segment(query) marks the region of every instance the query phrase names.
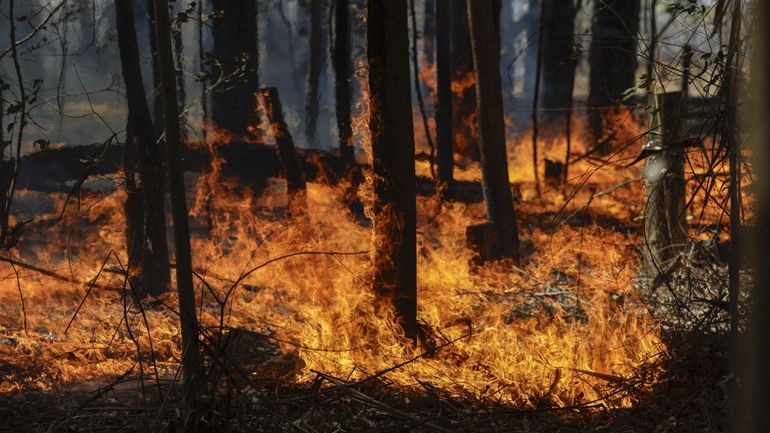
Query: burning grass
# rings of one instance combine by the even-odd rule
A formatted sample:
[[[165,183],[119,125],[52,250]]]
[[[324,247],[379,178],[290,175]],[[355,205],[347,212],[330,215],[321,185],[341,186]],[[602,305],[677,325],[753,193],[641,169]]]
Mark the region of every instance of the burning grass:
[[[427,338],[416,348],[403,338],[388,303],[376,298],[369,288],[371,235],[340,201],[345,185],[308,184],[307,216],[292,221],[279,218],[286,204],[281,181],[260,195],[218,177],[216,170],[203,175],[191,190],[196,228],[193,243],[202,329],[210,340],[224,327],[239,327],[268,335],[297,361],[284,379],[302,383],[314,379],[319,372],[348,380],[360,380],[385,371],[391,385],[410,390],[429,386],[455,396],[525,407],[578,405],[599,400],[610,407],[628,407],[655,382],[656,370],[639,369],[665,353],[656,322],[648,315],[633,283],[637,274],[639,237],[595,224],[544,224],[544,215],[556,215],[559,210],[588,212],[556,189],[522,204],[525,240],[532,246],[521,268],[508,264],[473,265],[465,245],[465,227],[484,219],[482,204],[442,203],[432,196],[418,199],[418,314]],[[108,195],[89,194],[68,209],[62,222],[41,222],[29,229],[12,259],[54,271],[58,277],[47,276],[29,268],[3,263],[0,285],[0,357],[5,372],[0,390],[6,393],[30,388],[47,389],[73,383],[102,383],[131,370],[152,377],[173,378],[178,366],[180,337],[173,293],[141,307],[131,301],[125,279],[123,193],[119,190]],[[601,198],[621,208],[624,200],[639,200],[639,185],[631,183]],[[617,384],[634,382],[634,392],[617,392]],[[25,311],[20,308],[19,295],[24,295]]]

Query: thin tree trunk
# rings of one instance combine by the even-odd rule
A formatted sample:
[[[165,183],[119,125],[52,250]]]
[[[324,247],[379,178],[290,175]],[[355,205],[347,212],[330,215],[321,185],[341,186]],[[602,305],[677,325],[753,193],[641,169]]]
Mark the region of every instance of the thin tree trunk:
[[[539,106],[542,112],[541,121],[545,122],[549,127],[543,134],[547,139],[552,139],[562,136],[563,132],[558,126],[565,124],[565,118],[569,116],[572,105],[575,74],[577,63],[577,57],[573,54],[574,46],[574,28],[578,5],[574,0],[544,0],[541,7],[541,20],[542,26],[539,38],[542,45],[542,52]]]
[[[439,1],[433,0],[424,0],[424,13],[423,30],[422,34],[423,38],[423,57],[427,65],[432,65],[435,60],[435,46],[437,11]]]
[[[452,131],[452,88],[451,44],[452,24],[452,2],[438,0],[436,4],[436,68],[437,98],[435,118],[436,124],[437,160],[439,181],[450,187],[453,182],[454,150],[454,139]]]
[[[199,399],[205,378],[200,361],[198,327],[192,271],[192,263],[189,226],[183,174],[180,164],[180,155],[179,150],[181,146],[177,92],[174,74],[174,67],[167,0],[154,0],[156,20],[156,33],[158,45],[158,57],[164,112],[164,120],[167,155],[167,168],[172,208],[176,265],[176,274],[182,335],[182,362],[184,394],[184,425],[187,432],[196,431],[199,408]]]
[[[125,171],[127,175],[137,170],[141,176],[141,185],[136,192],[141,192],[143,198],[142,207],[143,223],[133,222],[134,228],[143,228],[142,240],[141,263],[134,259],[133,264],[141,278],[141,285],[136,292],[140,298],[149,294],[156,295],[167,290],[170,282],[169,256],[167,243],[164,201],[164,179],[161,152],[156,140],[152,121],[146,98],[140,66],[140,59],[135,30],[132,0],[116,0],[115,5],[117,28],[122,70],[126,88],[129,118],[130,133],[127,137],[134,143],[127,143],[127,147],[135,144],[138,157],[129,160],[138,160],[138,166]],[[129,247],[135,239],[129,238]]]
[[[477,161],[479,160],[478,137],[473,124],[478,119],[474,119],[477,105],[476,97],[473,85],[469,85],[463,89],[453,92],[454,101],[452,105],[453,111],[453,129],[455,149],[457,153],[467,158]],[[451,40],[453,79],[458,85],[466,84],[473,73],[473,58],[470,45],[470,39],[468,23],[468,11],[466,0],[445,0],[452,1],[452,31]]]
[[[590,70],[589,79],[588,111],[589,127],[591,132],[592,144],[601,154],[607,154],[615,144],[611,138],[605,136],[609,118],[621,105],[623,92],[635,86],[637,64],[636,51],[637,46],[636,39],[639,29],[640,0],[595,0],[592,27],[592,36],[589,57]]]
[[[184,45],[182,35],[183,28],[181,21],[180,23],[176,23],[172,32],[174,53],[175,57],[176,77],[176,83],[178,91],[179,111],[182,116],[182,124],[186,124],[185,114],[186,100],[186,95],[184,71],[184,59],[183,55],[184,51]],[[180,10],[184,5],[181,1],[179,6]],[[182,131],[183,137],[185,134],[185,130],[183,127]]]
[[[519,243],[516,216],[509,181],[505,139],[505,130],[499,62],[499,54],[493,10],[491,2],[467,0],[472,49],[476,73],[476,96],[479,114],[479,126],[484,198],[487,212],[487,221],[496,241],[492,252],[495,258],[508,258],[519,260]]]
[[[323,37],[323,13],[325,9],[323,0],[310,0],[310,21],[309,44],[309,63],[307,83],[307,92],[305,105],[306,115],[306,128],[305,133],[308,146],[312,148],[318,147],[318,139],[317,126],[319,111],[319,90],[321,70],[324,62]]]
[[[282,106],[277,89],[273,87],[263,87],[260,92],[265,103],[268,119],[273,129],[272,134],[275,138],[279,158],[284,169],[284,173],[287,184],[288,204],[289,217],[296,217],[304,215],[307,207],[307,200],[306,183],[300,161],[290,132],[284,119]]]
[[[8,230],[8,225],[9,217],[7,210],[8,179],[12,169],[12,167],[5,158],[6,150],[10,148],[11,142],[5,140],[4,109],[3,89],[0,87],[0,244],[4,243]],[[0,86],[5,86],[5,81],[0,78]]]
[[[159,69],[157,55],[157,45],[156,36],[154,32],[155,24],[155,16],[153,0],[144,0],[146,8],[148,12],[148,21],[150,49],[151,62],[153,106],[152,119],[155,129],[159,130],[163,122],[163,113],[162,102],[158,92],[160,85]]]
[[[741,283],[740,278],[740,271],[742,264],[742,252],[743,242],[741,235],[742,204],[740,198],[742,149],[738,130],[740,126],[738,120],[739,80],[741,64],[740,58],[741,34],[741,1],[734,1],[724,79],[725,120],[721,138],[729,154],[730,179],[728,192],[730,203],[729,225],[730,229],[730,252],[728,258],[728,280],[730,327],[730,358],[731,370],[735,376],[728,384],[728,390],[732,405],[731,421],[735,422],[741,418],[742,403],[739,392],[738,381],[741,375],[740,362],[740,331],[741,317],[739,308]]]
[[[212,93],[212,120],[218,126],[240,136],[248,135],[248,127],[258,123],[255,107],[256,103],[255,96],[259,89],[258,66],[259,62],[257,18],[258,14],[257,1],[253,0],[236,1],[230,0],[213,0],[213,9],[222,12],[222,17],[212,20],[212,32],[215,57],[220,64],[224,75],[230,78]]]
[[[648,271],[651,277],[656,277],[667,264],[681,252],[687,240],[687,230],[685,206],[686,202],[684,171],[684,155],[681,143],[684,131],[683,118],[685,111],[685,101],[680,91],[654,95],[653,110],[650,121],[650,138],[644,149],[652,154],[645,161],[645,210],[644,214],[645,254]]]
[[[350,84],[351,72],[351,44],[349,18],[349,0],[338,0],[335,5],[335,33],[333,53],[333,63],[335,75],[335,105],[339,139],[340,155],[352,165],[355,161],[354,146],[352,140],[351,117],[351,88]]]
[[[378,295],[392,300],[405,334],[409,339],[417,336],[416,309],[416,221],[414,145],[410,89],[409,46],[407,19],[407,0],[367,0],[367,57],[369,66],[370,118],[375,199],[373,220],[374,232],[374,290]]]
[[[543,47],[544,21],[548,12],[545,2],[541,7],[539,28],[538,33],[538,45],[536,58],[535,83],[532,101],[533,101],[531,114],[532,124],[532,145],[533,169],[535,188],[538,196],[541,194],[538,155],[538,130],[539,126],[538,119],[538,108],[540,87],[543,58]]]
[[[418,56],[417,43],[419,37],[417,25],[415,0],[409,0],[409,5],[412,28],[412,48],[411,52],[412,66],[415,75],[414,82],[414,89],[419,109],[421,116],[423,129],[429,149],[430,155],[429,163],[430,167],[431,177],[435,179],[435,148],[428,122],[428,119],[423,98],[420,76],[420,69]]]
[[[199,72],[201,77],[204,77],[208,75],[204,60],[205,56],[204,37],[203,4],[205,0],[199,0],[197,6],[198,21],[197,28],[198,59],[199,63]],[[206,125],[208,121],[208,109],[207,80],[201,78],[200,83],[201,97],[201,119],[204,125]],[[207,134],[207,129],[203,128],[201,132],[205,141]]]
[[[135,290],[141,287],[141,272],[143,260],[144,240],[144,215],[143,192],[140,186],[142,182],[137,182],[137,169],[139,164],[136,154],[139,146],[137,142],[130,116],[127,123],[123,159],[123,169],[125,176],[126,199],[124,203],[124,210],[126,217],[126,243],[129,267],[129,277]],[[136,294],[141,296],[141,292]]]

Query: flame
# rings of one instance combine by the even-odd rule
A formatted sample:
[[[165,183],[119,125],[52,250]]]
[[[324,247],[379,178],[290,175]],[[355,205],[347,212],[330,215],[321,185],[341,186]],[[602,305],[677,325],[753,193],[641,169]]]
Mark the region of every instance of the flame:
[[[349,185],[308,183],[306,216],[290,222],[277,217],[286,206],[285,182],[275,179],[261,195],[222,177],[217,149],[234,138],[225,131],[207,126],[206,139],[188,142],[210,152],[212,164],[191,187],[192,241],[202,327],[209,336],[222,326],[240,327],[271,335],[284,351],[301,359],[294,381],[312,380],[316,370],[355,381],[404,363],[386,374],[392,385],[417,390],[428,384],[455,395],[522,406],[535,406],[545,396],[562,406],[600,400],[611,406],[631,406],[635,401],[626,393],[611,395],[613,385],[639,376],[640,368],[665,351],[656,321],[648,314],[636,288],[640,235],[627,235],[593,224],[571,226],[566,220],[550,228],[530,221],[555,220],[559,209],[566,214],[583,211],[586,200],[601,211],[630,222],[641,210],[639,173],[586,158],[572,165],[571,184],[591,183],[570,196],[555,188],[535,198],[528,136],[511,134],[508,144],[511,181],[522,184],[523,237],[535,246],[520,268],[507,262],[475,266],[465,245],[465,227],[485,220],[483,204],[441,203],[437,197],[418,197],[418,316],[428,338],[417,348],[403,336],[391,307],[371,293],[371,230],[359,224],[341,200]],[[137,366],[137,350],[141,350],[145,375],[174,376],[180,359],[180,333],[173,291],[162,296],[152,308],[142,309],[124,296],[126,258],[122,206],[126,194],[120,189],[109,194],[83,193],[77,205],[69,204],[61,222],[52,223],[65,198],[60,195],[48,195],[52,208],[37,224],[51,224],[46,230],[30,230],[10,259],[49,270],[49,275],[8,261],[0,263],[0,362],[13,367],[0,386],[0,393],[115,377]],[[359,147],[369,154],[366,80],[352,128]],[[564,159],[565,139],[559,138],[543,144],[543,158]],[[480,179],[479,165],[469,163],[456,169],[456,179]],[[578,126],[571,137],[575,156],[589,149]],[[652,389],[655,372],[634,385],[641,391]],[[595,198],[595,190],[626,181],[627,185]],[[271,125],[257,125],[251,133],[270,136]],[[630,121],[622,132],[632,138],[639,126]],[[362,200],[369,204],[371,192],[365,185],[358,190]],[[418,161],[418,173],[427,174],[427,161]],[[627,156],[628,150],[615,156],[616,162]],[[23,316],[18,295],[25,297]],[[156,364],[146,363],[153,354]]]

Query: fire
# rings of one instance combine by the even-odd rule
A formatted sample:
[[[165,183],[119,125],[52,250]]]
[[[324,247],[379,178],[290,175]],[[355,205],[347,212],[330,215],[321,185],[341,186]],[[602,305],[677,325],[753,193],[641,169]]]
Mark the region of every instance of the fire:
[[[285,182],[274,180],[261,195],[222,177],[217,148],[232,139],[226,132],[209,127],[206,140],[189,143],[209,150],[213,163],[191,187],[194,265],[197,274],[200,318],[204,335],[210,338],[224,327],[239,327],[267,334],[286,352],[298,357],[293,381],[312,381],[317,371],[354,381],[385,371],[392,385],[416,390],[433,387],[455,395],[522,406],[537,406],[545,397],[553,404],[564,406],[599,400],[610,406],[631,406],[635,400],[627,393],[611,394],[618,384],[633,381],[637,390],[649,389],[656,376],[639,370],[667,350],[659,337],[658,325],[645,309],[634,282],[637,277],[639,234],[626,235],[594,224],[575,224],[557,220],[556,212],[563,208],[566,214],[582,211],[591,188],[584,188],[571,202],[561,190],[549,190],[536,199],[533,194],[528,138],[513,136],[508,144],[511,181],[524,184],[520,209],[524,238],[533,245],[521,267],[500,263],[476,267],[465,244],[465,228],[484,219],[483,204],[440,203],[436,197],[418,197],[418,317],[427,336],[418,347],[403,337],[391,307],[371,293],[370,229],[360,224],[340,201],[347,184],[308,183],[306,215],[290,221],[277,217],[286,204]],[[173,377],[178,367],[180,334],[173,291],[143,308],[131,301],[125,284],[124,195],[121,189],[107,194],[85,193],[77,204],[69,204],[61,222],[52,223],[63,204],[63,196],[50,196],[55,205],[39,225],[51,221],[44,238],[32,229],[22,240],[19,249],[0,264],[0,362],[12,372],[0,386],[0,393],[27,388],[48,389],[59,384],[102,380],[141,370],[148,377]],[[595,199],[593,206],[630,221],[641,206],[641,182],[633,182]],[[589,158],[573,165],[571,178],[581,179],[593,170],[602,173],[590,178],[594,189],[636,178],[616,166],[600,171]],[[366,107],[361,105],[353,127],[358,141],[366,151]],[[563,139],[544,144],[544,157],[564,159]],[[457,179],[479,179],[480,171],[476,164],[455,170]],[[576,155],[586,148],[579,127],[572,131]],[[427,161],[418,163],[418,173],[427,173]],[[19,263],[47,269],[49,275]],[[359,193],[366,202],[365,187]]]

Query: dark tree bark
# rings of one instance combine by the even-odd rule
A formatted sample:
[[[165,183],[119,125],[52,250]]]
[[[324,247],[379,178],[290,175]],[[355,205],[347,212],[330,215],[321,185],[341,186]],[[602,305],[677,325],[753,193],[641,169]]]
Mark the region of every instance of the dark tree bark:
[[[307,84],[307,92],[305,105],[306,115],[306,129],[305,131],[308,147],[318,147],[318,139],[317,124],[319,112],[319,93],[320,77],[324,60],[323,37],[324,39],[323,25],[325,5],[323,0],[310,0],[309,62]]]
[[[126,199],[124,203],[124,210],[126,217],[126,244],[128,255],[129,277],[135,290],[141,288],[141,271],[143,262],[144,240],[144,220],[143,215],[144,211],[143,196],[141,186],[136,170],[138,166],[138,162],[136,154],[138,145],[130,116],[126,128],[126,135],[122,165],[125,178]]]
[[[452,131],[452,94],[451,85],[452,77],[451,60],[452,6],[453,2],[438,0],[436,4],[436,35],[435,33],[437,98],[435,117],[436,125],[437,157],[438,175],[439,181],[449,186],[453,183],[454,149],[454,139]]]
[[[335,32],[333,54],[333,64],[335,75],[335,97],[336,115],[339,139],[340,155],[352,164],[355,160],[354,151],[354,145],[352,141],[351,116],[351,88],[350,84],[351,72],[351,44],[349,18],[349,0],[338,0],[335,4]]]
[[[156,35],[154,31],[155,23],[155,16],[154,7],[151,0],[143,0],[145,9],[147,10],[147,18],[148,22],[150,50],[151,66],[153,104],[152,109],[152,118],[154,126],[159,129],[162,124],[163,116],[162,102],[159,97],[158,90],[160,86],[160,80],[158,68]]]
[[[767,409],[767,403],[770,399],[770,371],[767,367],[770,363],[770,318],[770,270],[765,253],[770,242],[770,127],[768,121],[770,114],[770,67],[770,0],[758,0],[755,12],[755,46],[752,58],[752,68],[753,92],[755,104],[753,105],[755,129],[753,155],[753,166],[757,175],[756,182],[756,220],[757,224],[752,265],[754,270],[755,285],[752,291],[753,304],[744,354],[745,374],[742,381],[746,390],[743,400],[747,406],[742,426],[749,433],[762,433],[770,431],[770,413]]]
[[[435,43],[437,19],[436,14],[438,5],[436,0],[424,0],[424,13],[423,15],[424,19],[422,36],[423,38],[423,57],[428,65],[433,64],[435,59]]]
[[[406,337],[415,338],[417,333],[416,312],[416,212],[415,193],[414,134],[411,108],[407,0],[367,0],[367,56],[369,67],[370,111],[370,130],[372,141],[375,201],[373,208],[374,244],[374,290],[379,296],[392,299]]]
[[[255,95],[259,88],[258,65],[258,57],[257,0],[213,0],[213,10],[221,12],[221,16],[212,21],[214,50],[215,57],[221,66],[222,72],[228,79],[214,90],[212,96],[212,119],[215,124],[237,135],[247,135],[247,127],[258,122],[255,109]]]
[[[8,231],[8,226],[9,216],[7,211],[8,189],[8,184],[7,180],[12,172],[12,166],[6,159],[5,155],[6,151],[10,146],[11,142],[5,140],[4,109],[3,89],[0,87],[0,244],[4,241]],[[0,86],[5,85],[4,80],[0,79]]]
[[[541,120],[550,127],[544,131],[545,138],[554,138],[547,135],[550,130],[560,137],[565,132],[559,127],[565,124],[565,118],[571,114],[575,74],[577,59],[573,54],[574,30],[575,19],[578,8],[575,0],[544,0],[541,7],[542,20],[541,41],[542,45],[541,84],[539,106],[543,113]]]
[[[594,146],[602,153],[608,153],[613,145],[612,140],[606,138],[604,122],[609,114],[620,107],[623,92],[627,89],[635,86],[635,75],[638,64],[636,56],[636,39],[639,29],[640,0],[595,0],[592,25],[592,36],[589,57],[590,68],[588,106],[588,117]]]
[[[133,231],[130,235],[128,245],[132,245],[137,228],[143,231],[141,252],[131,247],[134,253],[140,255],[131,262],[141,277],[141,284],[137,291],[137,296],[157,295],[168,289],[170,279],[169,258],[167,242],[164,203],[164,176],[161,152],[156,140],[151,117],[145,95],[145,91],[140,68],[140,59],[135,30],[132,0],[116,0],[115,4],[117,29],[123,75],[126,88],[130,130],[127,136],[132,142],[127,144],[128,153],[135,147],[138,158],[129,155],[128,161],[137,160],[139,165],[126,170],[127,176],[137,171],[141,178],[141,187],[137,187],[135,181],[133,194],[141,193],[143,222],[129,221]],[[135,219],[137,211],[132,203],[132,212],[128,214],[128,218]]]
[[[453,92],[454,101],[452,105],[453,131],[455,138],[455,147],[457,152],[464,157],[479,161],[478,138],[469,120],[476,114],[476,97],[473,84],[458,93]],[[451,39],[453,80],[459,83],[466,82],[473,73],[473,57],[471,51],[468,21],[468,9],[465,0],[447,0],[452,2],[452,30]]]
[[[192,263],[188,214],[185,195],[185,188],[180,153],[181,144],[176,83],[171,38],[171,29],[167,0],[154,0],[156,19],[155,31],[158,44],[158,58],[164,113],[167,159],[167,168],[171,199],[176,265],[176,275],[182,336],[182,372],[184,391],[184,431],[195,431],[198,424],[201,392],[205,378],[200,361],[200,348],[194,288],[192,274]]]
[[[183,117],[182,122],[183,124],[187,123],[185,119],[186,93],[184,73],[184,59],[183,55],[184,51],[184,45],[182,36],[182,26],[183,22],[176,22],[172,31],[173,45],[175,58],[176,76],[176,83],[178,91],[179,111]],[[183,127],[182,131],[183,137],[185,134],[185,130]],[[183,4],[179,4],[180,8],[184,5]]]
[[[501,84],[499,69],[499,50],[498,39],[496,35],[497,25],[494,20],[493,6],[491,2],[467,0],[472,48],[476,74],[476,97],[478,105],[481,159],[483,178],[483,190],[487,213],[487,221],[495,242],[491,253],[494,258],[509,258],[519,260],[519,245],[516,216],[509,181],[505,140],[505,131]]]
[[[287,183],[288,203],[289,216],[295,217],[304,215],[307,204],[306,184],[303,172],[291,134],[284,119],[282,106],[276,87],[263,87],[260,94],[264,100],[268,119],[273,129],[272,134],[275,138],[278,156],[284,169],[284,175]]]

